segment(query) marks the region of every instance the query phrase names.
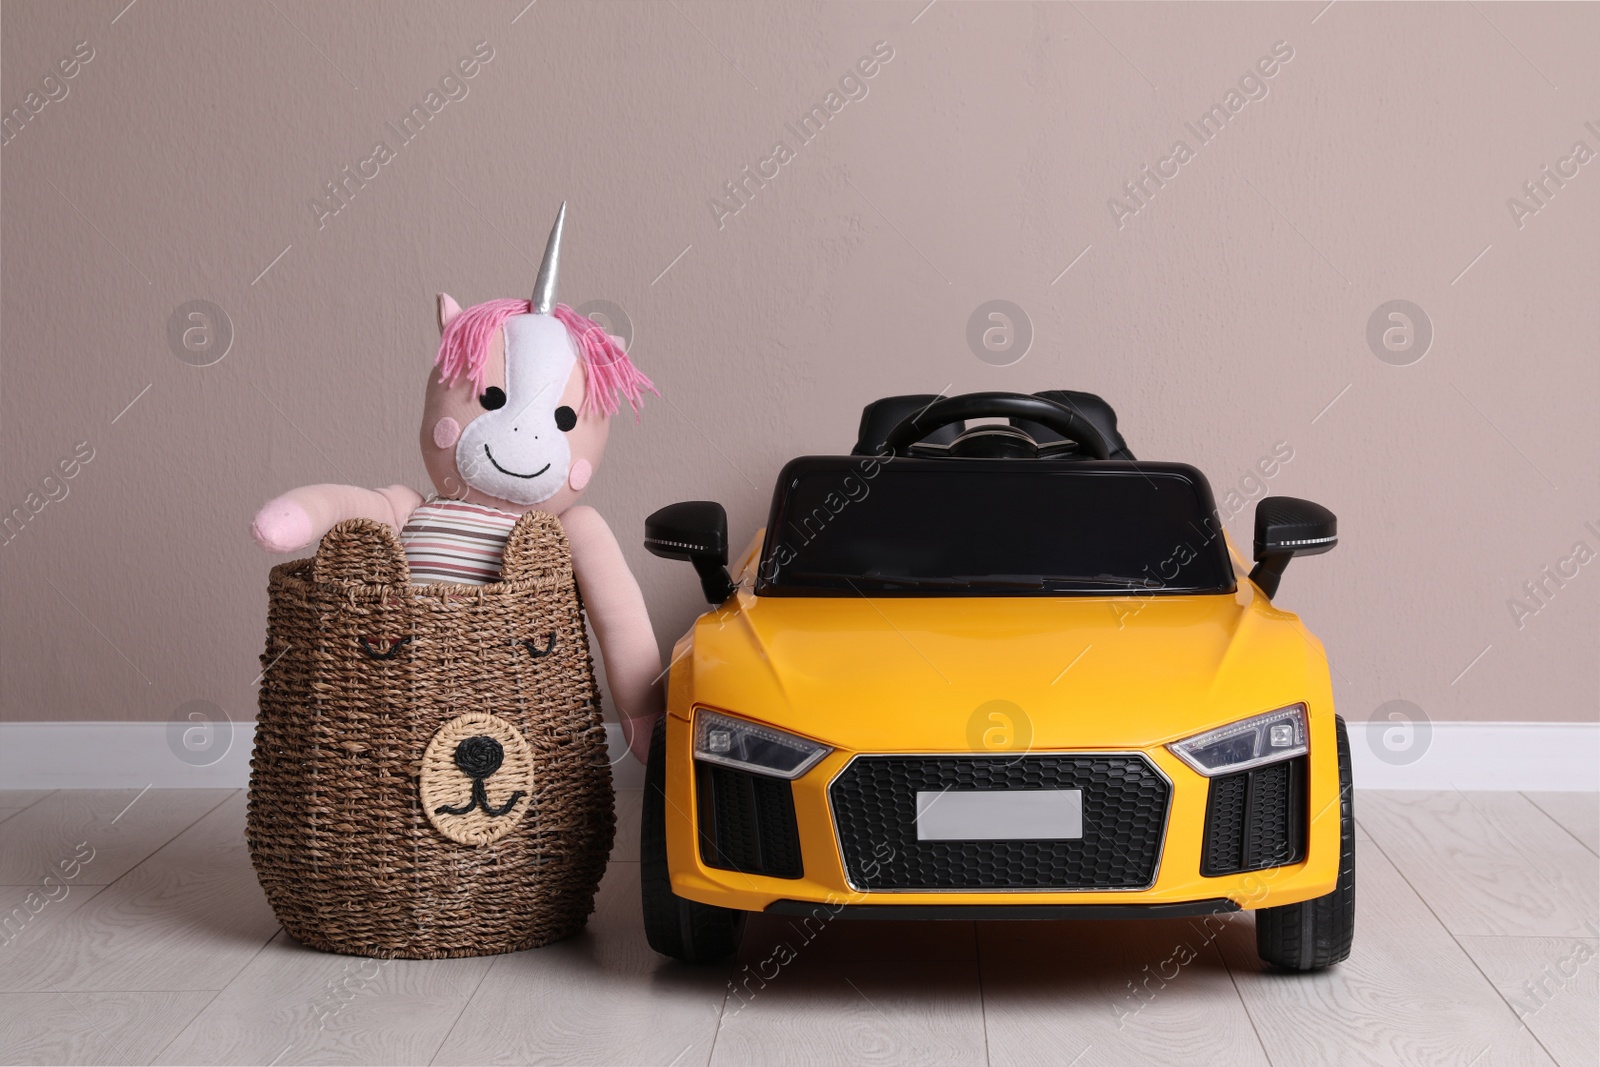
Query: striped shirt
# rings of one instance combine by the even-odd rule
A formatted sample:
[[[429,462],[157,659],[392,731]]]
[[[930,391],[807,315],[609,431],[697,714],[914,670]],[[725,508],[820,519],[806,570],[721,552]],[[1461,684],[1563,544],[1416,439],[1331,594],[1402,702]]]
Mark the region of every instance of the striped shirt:
[[[400,541],[406,554],[413,585],[441,582],[481,585],[499,580],[505,543],[520,516],[485,506],[461,501],[433,498],[416,508],[400,534]]]

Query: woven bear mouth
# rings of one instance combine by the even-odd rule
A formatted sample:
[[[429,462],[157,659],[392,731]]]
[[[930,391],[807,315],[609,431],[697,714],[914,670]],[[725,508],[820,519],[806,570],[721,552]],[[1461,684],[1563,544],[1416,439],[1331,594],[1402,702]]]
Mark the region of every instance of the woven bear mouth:
[[[459,816],[468,814],[479,807],[489,818],[496,818],[509,814],[525,793],[519,790],[514,793],[500,806],[491,805],[487,795],[485,782],[500,769],[504,758],[504,748],[495,738],[485,735],[475,735],[459,742],[454,751],[454,762],[461,773],[472,780],[471,794],[467,803],[459,806],[443,805],[436,808],[434,814]]]
[[[524,474],[508,470],[500,465],[494,458],[487,442],[484,446],[484,450],[490,462],[497,470],[510,476],[525,479],[533,479],[543,474],[550,469],[551,464],[548,463],[538,471],[530,474]]]

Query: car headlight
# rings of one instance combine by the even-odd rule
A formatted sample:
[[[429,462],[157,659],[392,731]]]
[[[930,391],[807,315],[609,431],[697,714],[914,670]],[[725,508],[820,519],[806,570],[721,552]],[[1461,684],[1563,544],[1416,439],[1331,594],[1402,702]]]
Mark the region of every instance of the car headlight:
[[[1210,776],[1238,771],[1305,754],[1309,750],[1305,705],[1295,704],[1199,734],[1169,745],[1168,749],[1201,775]]]
[[[796,779],[833,750],[829,747],[776,729],[697,708],[694,720],[694,758],[755,773],[787,779]]]

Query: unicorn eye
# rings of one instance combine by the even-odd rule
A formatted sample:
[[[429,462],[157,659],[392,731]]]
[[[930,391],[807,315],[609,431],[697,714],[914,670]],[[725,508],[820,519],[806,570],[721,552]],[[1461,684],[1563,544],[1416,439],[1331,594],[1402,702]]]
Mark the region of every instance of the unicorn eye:
[[[480,404],[487,410],[495,410],[504,406],[507,398],[505,392],[499,387],[490,386],[479,397]]]
[[[556,424],[559,430],[566,432],[572,430],[576,424],[577,416],[571,407],[563,405],[556,409],[554,414]]]

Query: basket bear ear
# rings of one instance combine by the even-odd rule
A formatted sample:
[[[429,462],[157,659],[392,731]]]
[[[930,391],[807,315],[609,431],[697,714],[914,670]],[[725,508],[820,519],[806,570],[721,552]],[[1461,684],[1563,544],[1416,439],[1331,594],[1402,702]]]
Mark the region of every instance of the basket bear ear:
[[[501,571],[501,581],[516,581],[557,575],[571,570],[570,550],[564,529],[558,517],[547,512],[534,510],[526,513],[520,518],[509,536],[504,550]]]
[[[337,524],[322,538],[314,560],[313,579],[318,582],[338,582],[364,584],[408,584],[410,580],[409,567],[403,550],[389,525],[366,519],[349,519]]]

